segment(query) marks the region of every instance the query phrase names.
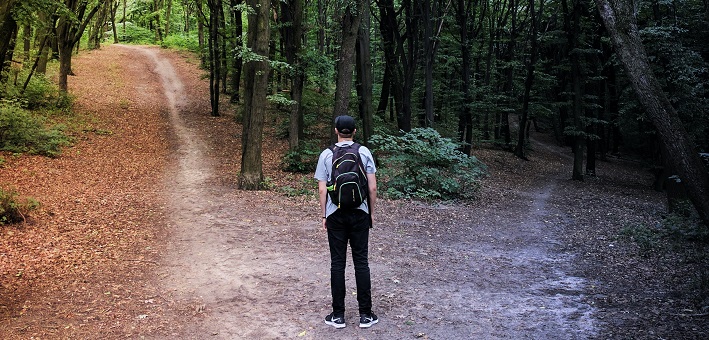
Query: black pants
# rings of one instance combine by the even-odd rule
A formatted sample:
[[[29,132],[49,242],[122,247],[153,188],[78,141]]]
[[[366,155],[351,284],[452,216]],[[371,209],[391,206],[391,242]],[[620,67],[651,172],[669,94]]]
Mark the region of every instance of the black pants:
[[[348,240],[351,248],[356,280],[358,305],[360,314],[370,314],[372,306],[370,271],[368,261],[368,239],[371,222],[368,214],[361,210],[355,209],[353,210],[338,210],[329,216],[326,221],[331,258],[331,274],[332,304],[334,315],[343,315],[345,310],[345,298],[346,294],[345,281],[346,255]]]

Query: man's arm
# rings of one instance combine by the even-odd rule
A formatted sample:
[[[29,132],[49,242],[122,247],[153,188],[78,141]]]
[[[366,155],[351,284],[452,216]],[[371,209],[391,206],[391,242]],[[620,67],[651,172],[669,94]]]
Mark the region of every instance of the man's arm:
[[[324,217],[326,216],[327,192],[327,182],[325,181],[318,181],[319,203],[321,210],[321,216]],[[327,230],[326,223],[326,219],[322,218],[322,223],[323,229]]]
[[[377,202],[377,188],[376,177],[374,173],[368,173],[367,175],[369,196],[368,199],[368,206],[370,215],[370,219],[372,219],[372,224],[373,226],[373,221],[374,209]]]

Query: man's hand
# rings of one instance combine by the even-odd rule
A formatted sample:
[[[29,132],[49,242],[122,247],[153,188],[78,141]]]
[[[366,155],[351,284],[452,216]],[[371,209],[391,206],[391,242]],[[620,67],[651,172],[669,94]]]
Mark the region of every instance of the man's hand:
[[[322,225],[324,230],[327,231],[326,220],[324,217],[322,220]]]

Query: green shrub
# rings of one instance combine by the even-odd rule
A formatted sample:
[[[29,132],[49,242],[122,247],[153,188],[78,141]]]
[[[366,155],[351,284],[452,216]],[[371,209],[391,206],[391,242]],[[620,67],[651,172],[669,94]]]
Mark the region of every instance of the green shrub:
[[[637,224],[635,225],[626,225],[620,232],[621,236],[634,242],[639,247],[640,255],[644,257],[647,257],[654,252],[663,249],[662,236],[662,230],[651,228],[643,224]]]
[[[34,115],[27,111],[14,105],[9,105],[5,103],[0,103],[0,150],[21,153],[37,154],[54,157],[59,155],[61,151],[61,147],[69,144],[69,138],[62,132],[63,127],[58,125],[50,128],[45,127],[45,117]]]
[[[284,171],[298,173],[309,173],[315,171],[320,152],[320,150],[315,142],[311,141],[303,141],[296,150],[287,152],[283,157],[281,161],[281,166]]]
[[[130,22],[126,22],[125,29],[124,31],[123,27],[124,27],[123,23],[117,24],[117,31],[119,40],[123,43],[136,44],[146,44],[150,45],[155,44],[155,33],[149,29],[138,26]],[[111,34],[112,36],[112,31],[110,31],[105,34]]]
[[[179,49],[180,50],[185,50],[196,53],[200,52],[198,37],[194,34],[190,35],[182,35],[177,34],[173,35],[170,35],[164,38],[162,44],[163,47]]]
[[[7,190],[0,187],[0,225],[3,225],[17,223],[25,221],[30,212],[37,209],[40,206],[39,202],[32,198],[28,197],[21,199],[15,190]]]
[[[68,108],[71,104],[71,98],[60,92],[58,86],[50,80],[44,75],[35,73],[30,80],[25,89],[23,89],[24,82],[29,74],[29,70],[24,70],[19,75],[18,83],[9,82],[4,85],[1,90],[0,96],[6,104],[10,103],[29,110],[47,109],[51,110]]]
[[[437,131],[430,128],[417,128],[401,136],[379,135],[372,136],[370,141],[379,161],[378,182],[383,195],[392,198],[404,198],[409,197],[425,199],[439,199],[472,198],[479,187],[479,179],[486,174],[486,166],[475,157],[466,155],[458,150],[459,145],[448,138],[443,138]]]

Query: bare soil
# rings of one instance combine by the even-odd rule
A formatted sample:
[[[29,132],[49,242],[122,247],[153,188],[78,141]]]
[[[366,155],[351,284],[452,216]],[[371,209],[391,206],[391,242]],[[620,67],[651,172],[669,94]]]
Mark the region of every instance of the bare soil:
[[[338,331],[324,324],[324,316],[330,311],[329,256],[315,195],[288,197],[276,191],[245,192],[237,189],[241,127],[234,118],[234,108],[225,104],[221,117],[209,117],[208,87],[196,60],[186,54],[154,48],[113,45],[77,56],[73,66],[77,76],[70,79],[71,92],[77,96],[76,109],[88,127],[58,159],[4,154],[0,183],[14,185],[19,191],[44,203],[25,225],[0,227],[0,339],[52,338],[319,339],[519,339],[705,339],[709,331],[701,293],[708,283],[707,245],[685,241],[680,248],[662,239],[648,249],[622,233],[633,225],[657,226],[665,212],[663,194],[651,190],[652,176],[638,163],[618,156],[599,165],[598,177],[582,182],[570,181],[570,151],[556,146],[549,137],[535,132],[531,161],[523,161],[506,152],[487,147],[474,152],[491,171],[475,201],[449,203],[383,200],[369,241],[375,312],[381,321],[368,330],[357,328],[356,301],[352,267],[348,265],[347,327]],[[264,145],[264,170],[276,189],[301,178],[277,169],[284,143],[268,128]]]

